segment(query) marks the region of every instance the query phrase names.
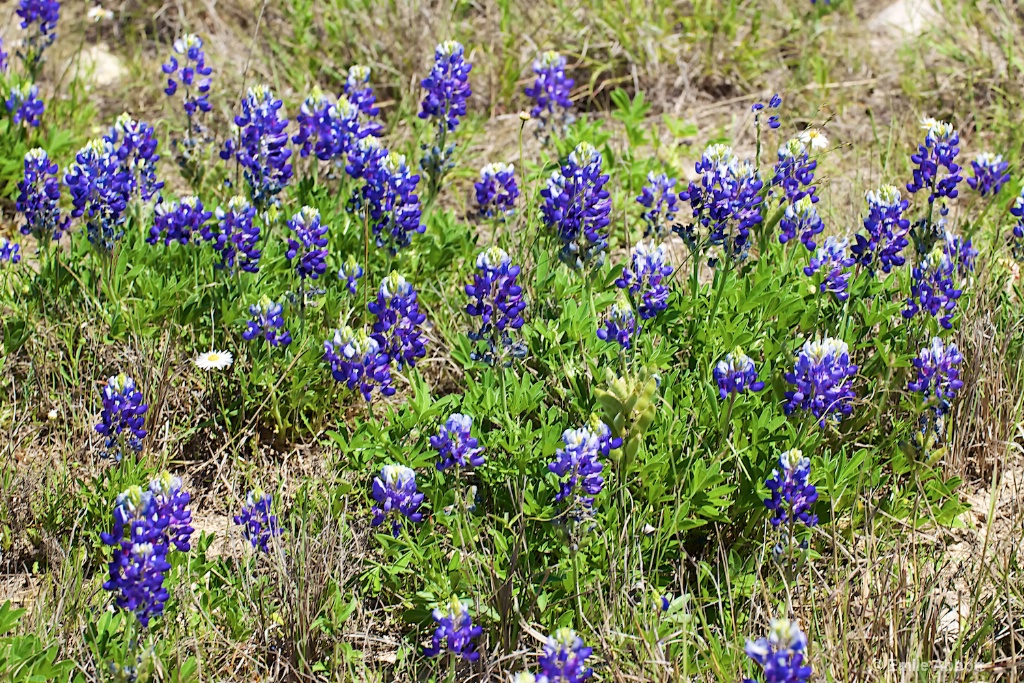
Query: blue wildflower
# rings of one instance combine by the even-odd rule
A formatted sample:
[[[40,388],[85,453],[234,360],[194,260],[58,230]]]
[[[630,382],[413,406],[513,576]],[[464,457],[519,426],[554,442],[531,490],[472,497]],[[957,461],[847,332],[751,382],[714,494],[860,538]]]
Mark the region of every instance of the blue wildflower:
[[[920,311],[924,311],[936,318],[944,329],[952,329],[951,320],[956,308],[957,302],[963,291],[955,286],[954,279],[957,273],[957,265],[943,246],[938,246],[925,258],[912,269],[911,293],[906,302],[906,307],[902,312],[903,318],[911,319]]]
[[[256,209],[250,205],[246,197],[236,196],[229,199],[227,211],[219,206],[215,211],[216,223],[204,225],[200,231],[204,240],[211,243],[212,248],[220,254],[220,261],[215,267],[219,269],[225,269],[233,273],[236,267],[245,272],[255,273],[259,271],[261,251],[258,247],[260,228],[254,224]]]
[[[127,113],[123,113],[115,121],[105,139],[112,147],[127,185],[126,192],[130,195],[138,195],[144,201],[148,201],[155,197],[159,200],[159,192],[165,184],[156,177],[156,165],[160,158],[157,152],[158,143],[153,126],[145,122],[135,120]]]
[[[12,242],[5,238],[0,237],[0,263],[16,264],[21,261],[20,245]]]
[[[348,151],[347,162],[345,168],[347,174],[354,179],[366,178],[371,182],[377,180],[371,176],[377,168],[381,160],[388,154],[388,150],[382,147],[381,141],[376,137],[367,136],[357,139]],[[350,200],[348,208],[352,210],[362,209],[363,203],[363,196],[369,191],[364,187],[361,193],[354,194]]]
[[[661,245],[646,244],[641,240],[633,248],[630,261],[623,269],[621,277],[616,280],[617,287],[628,291],[631,297],[638,301],[637,310],[642,320],[649,320],[667,308],[669,289],[662,281],[673,273],[673,267],[666,262],[665,247]]]
[[[285,131],[289,121],[282,114],[283,102],[275,97],[268,85],[258,85],[249,89],[246,96],[242,101],[242,113],[234,118],[234,122],[238,129],[238,140],[227,140],[220,155],[223,160],[234,158],[242,168],[245,179],[250,189],[251,201],[261,214],[277,201],[276,197],[292,178],[291,151],[288,147],[288,135]]]
[[[391,522],[393,536],[398,537],[402,525],[401,518],[406,518],[409,522],[416,523],[421,522],[423,514],[418,511],[425,495],[417,491],[414,469],[399,465],[387,465],[382,468],[381,475],[373,480],[372,495],[377,504],[370,509],[373,516],[371,524],[374,528],[380,526],[389,516],[393,518]]]
[[[696,164],[696,171],[700,176],[700,180],[691,182],[686,190],[680,193],[680,199],[690,203],[694,224],[676,229],[694,245],[693,234],[698,226],[706,229],[708,244],[722,248],[726,257],[738,260],[744,259],[749,249],[749,233],[751,228],[762,222],[762,197],[760,192],[764,184],[755,166],[748,161],[739,161],[731,148],[725,145],[710,145]]]
[[[637,327],[634,311],[629,301],[621,294],[609,309],[598,328],[596,333],[598,338],[609,343],[618,343],[622,349],[630,349],[632,345],[632,337],[636,333]]]
[[[249,541],[253,548],[265,553],[269,553],[269,544],[272,538],[279,536],[281,532],[276,515],[271,514],[272,506],[272,496],[264,493],[260,488],[247,493],[246,500],[239,515],[234,516],[234,523],[242,527],[242,535]]]
[[[758,375],[754,361],[738,347],[733,351],[727,354],[724,359],[718,362],[713,371],[713,376],[719,388],[720,398],[725,399],[731,394],[741,394],[748,391],[758,392],[764,389],[765,383],[758,380]]]
[[[38,127],[45,109],[45,105],[39,97],[39,87],[34,84],[26,82],[11,86],[5,103],[8,112],[12,114],[12,120],[15,125],[23,123],[31,127]]]
[[[778,468],[773,470],[770,477],[765,483],[772,496],[764,501],[766,508],[772,511],[771,524],[777,526],[799,522],[809,527],[817,525],[818,518],[809,511],[818,498],[816,488],[809,484],[810,462],[799,449],[795,448],[784,452],[779,457]]]
[[[678,210],[678,196],[674,189],[677,181],[663,173],[656,175],[653,171],[648,173],[647,182],[642,189],[641,194],[636,201],[646,208],[642,215],[645,224],[644,237],[664,238],[670,229]]]
[[[891,185],[884,185],[879,190],[867,192],[868,216],[863,220],[867,234],[857,234],[852,250],[858,263],[872,270],[880,266],[884,272],[889,273],[894,266],[902,266],[905,262],[905,257],[900,253],[909,243],[907,237],[910,227],[909,220],[902,216],[908,205],[908,200],[902,199],[898,189]]]
[[[484,462],[483,451],[477,439],[471,436],[472,417],[458,413],[454,413],[446,420],[445,424],[441,426],[437,435],[430,437],[430,444],[437,451],[440,458],[436,464],[437,471],[443,471],[454,466],[462,468],[469,467],[480,467]]]
[[[324,342],[325,353],[322,359],[330,365],[333,378],[339,382],[345,382],[350,392],[358,389],[368,403],[371,399],[372,393],[376,387],[382,396],[392,396],[396,391],[391,384],[390,359],[387,353],[382,351],[380,344],[363,330],[354,331],[347,325],[333,331],[332,337]]]
[[[429,657],[436,657],[444,650],[453,655],[471,662],[479,659],[480,655],[473,640],[481,635],[482,627],[473,625],[468,603],[464,603],[457,597],[453,596],[444,610],[437,608],[433,610],[432,615],[437,625],[430,646],[424,648],[424,656]]]
[[[162,238],[166,246],[176,241],[183,245],[187,244],[194,233],[201,233],[206,223],[213,216],[212,212],[206,211],[200,199],[195,196],[187,196],[178,201],[164,202],[157,204],[154,210],[154,224],[150,230],[150,235],[146,242],[154,245]]]
[[[586,666],[586,660],[591,656],[593,649],[585,646],[582,640],[572,628],[562,627],[549,636],[543,648],[543,654],[537,659],[542,674],[536,680],[543,678],[546,683],[579,683],[592,677],[593,670]]]
[[[555,461],[548,464],[548,469],[562,480],[555,502],[560,502],[575,494],[577,503],[585,510],[592,506],[595,497],[603,488],[604,480],[601,475],[604,466],[599,459],[599,455],[607,457],[610,451],[621,446],[622,440],[611,436],[609,426],[595,419],[592,423],[578,429],[568,429],[563,432],[562,438],[564,446],[556,451]],[[583,491],[582,495],[576,491],[578,486]]]
[[[821,293],[832,293],[838,301],[844,302],[850,297],[847,290],[850,273],[850,269],[857,260],[853,257],[847,255],[848,239],[830,235],[811,258],[808,266],[804,267],[804,273],[808,276],[812,276],[819,272],[823,273],[820,288]]]
[[[288,330],[284,328],[283,306],[279,303],[273,301],[265,294],[257,303],[250,306],[249,310],[252,317],[247,323],[247,328],[242,335],[243,339],[249,341],[259,336],[263,336],[272,347],[286,346],[290,344],[292,339]]]
[[[534,102],[530,113],[531,117],[539,120],[539,132],[553,130],[560,131],[573,122],[573,117],[570,112],[573,106],[570,96],[574,81],[565,74],[566,58],[553,51],[546,51],[533,61],[532,70],[536,77],[532,86],[525,88],[524,94]]]
[[[61,194],[59,181],[56,176],[58,169],[57,163],[51,161],[46,151],[40,148],[34,148],[25,154],[23,179],[18,184],[19,193],[16,203],[16,210],[25,217],[20,230],[23,235],[34,235],[38,242],[45,243],[51,239],[59,240],[68,227],[70,218],[62,215],[59,203]]]
[[[812,675],[812,668],[805,665],[807,646],[807,639],[796,621],[785,619],[772,619],[768,638],[762,638],[755,641],[748,640],[745,647],[745,653],[762,669],[766,683],[806,683]],[[749,678],[744,683],[753,683]]]
[[[466,114],[466,103],[471,94],[468,78],[472,65],[465,61],[463,45],[455,41],[449,40],[436,45],[434,63],[430,73],[421,83],[425,93],[418,118],[425,119],[434,119],[439,127],[452,131],[458,126],[459,118]]]
[[[369,136],[379,137],[383,131],[383,127],[377,119],[379,113],[374,92],[369,83],[371,75],[371,71],[369,67],[361,65],[354,65],[349,68],[343,89],[346,97],[360,111],[360,137]]]
[[[1008,171],[1009,163],[1003,160],[1003,156],[990,153],[980,153],[972,163],[974,176],[967,179],[968,186],[979,192],[982,197],[998,194],[1002,186],[1010,181],[1010,175]]]
[[[805,196],[794,203],[788,205],[780,222],[780,231],[779,242],[784,244],[798,236],[803,245],[810,251],[814,251],[816,247],[814,236],[821,233],[824,229],[824,225],[816,209],[811,196]]]
[[[75,161],[65,175],[64,182],[68,187],[72,202],[71,218],[85,217],[87,236],[91,245],[108,253],[123,234],[124,212],[127,206],[131,184],[116,155],[112,143],[103,139],[96,139],[91,141],[77,153]]]
[[[367,308],[377,319],[373,326],[374,337],[381,348],[400,369],[406,366],[414,367],[417,359],[424,357],[426,352],[421,324],[425,321],[425,315],[420,312],[415,289],[398,272],[394,271],[381,282],[376,300],[369,303]]]
[[[516,200],[520,194],[515,178],[513,164],[492,163],[484,166],[480,173],[480,181],[474,184],[477,207],[480,215],[484,218],[497,218],[503,221],[514,213]]]
[[[353,254],[349,254],[339,270],[338,276],[340,280],[345,280],[347,290],[352,294],[356,294],[357,290],[357,281],[363,277],[365,271]]]
[[[758,102],[751,106],[751,110],[755,115],[755,125],[760,126],[760,119],[761,113],[765,108],[766,104]],[[778,109],[782,103],[782,99],[778,94],[774,94],[768,103],[767,107],[771,109]],[[778,116],[773,114],[769,116],[767,124],[770,129],[776,129],[780,127]]]
[[[920,393],[926,405],[933,408],[935,413],[942,415],[947,413],[959,389],[963,387],[958,367],[964,360],[954,343],[946,345],[936,336],[929,345],[922,348],[917,358],[912,361],[916,371],[916,377],[908,383],[908,391]]]
[[[296,121],[299,126],[299,131],[292,139],[294,143],[301,146],[300,155],[304,158],[312,154],[321,161],[329,161],[346,154],[360,136],[359,109],[343,96],[336,103],[331,101],[319,87],[315,87],[303,103]]]
[[[404,154],[388,153],[378,162],[365,172],[366,183],[362,190],[364,200],[368,203],[372,229],[378,248],[386,247],[392,255],[411,244],[411,234],[425,232],[426,226],[421,221],[421,205],[416,192],[419,176],[412,173],[408,166]]]
[[[168,62],[161,66],[162,72],[168,76],[167,85],[164,91],[167,96],[174,96],[180,84],[184,89],[182,101],[189,123],[189,133],[196,132],[192,121],[196,112],[209,112],[212,108],[208,100],[211,83],[212,68],[206,64],[202,38],[193,34],[186,34],[174,41],[172,48],[173,52]],[[179,55],[182,60],[179,64]]]
[[[593,263],[599,266],[603,261],[603,252],[608,244],[606,229],[610,222],[611,201],[609,192],[604,188],[609,176],[602,173],[602,156],[590,143],[582,142],[576,147],[560,170],[553,172],[541,194],[545,201],[541,209],[543,219],[549,229],[555,232],[563,244],[559,257],[572,268],[581,268]]]
[[[911,156],[911,160],[916,166],[913,172],[913,180],[907,184],[907,190],[912,193],[927,189],[929,193],[928,202],[932,203],[938,198],[955,199],[958,194],[957,185],[962,179],[960,173],[961,167],[954,161],[960,150],[958,134],[951,124],[931,118],[922,118],[920,127],[926,132],[924,144],[919,145],[918,152]]]
[[[56,36],[55,30],[59,19],[60,2],[56,0],[19,0],[16,14],[21,18],[20,27],[30,33],[24,41],[24,50],[21,54],[26,67],[30,74],[35,74],[42,60],[43,52],[54,43]]]
[[[810,412],[818,419],[819,425],[823,427],[827,419],[838,419],[852,412],[852,401],[856,396],[852,388],[852,378],[859,368],[851,363],[847,344],[841,340],[827,337],[816,341],[806,341],[799,354],[793,372],[786,373],[785,378],[795,389],[785,392],[786,402],[784,412],[788,415],[799,409]]]
[[[487,347],[483,354],[474,353],[473,358],[492,365],[503,348],[511,351],[513,355],[525,354],[525,347],[512,341],[511,331],[520,329],[524,323],[522,314],[526,307],[522,287],[516,283],[521,270],[519,266],[512,264],[510,256],[501,248],[494,246],[478,254],[476,262],[477,271],[474,275],[474,283],[465,286],[465,292],[471,299],[466,307],[466,312],[471,316],[480,318],[480,328],[469,331],[470,340],[485,342]]]
[[[143,449],[142,440],[147,434],[145,428],[145,415],[149,406],[143,402],[143,397],[132,378],[122,373],[110,377],[102,390],[102,408],[100,422],[94,427],[97,432],[106,437],[104,457],[112,457],[120,461],[125,449],[138,452]]]
[[[326,269],[327,243],[326,236],[329,227],[322,224],[319,210],[304,205],[286,224],[295,236],[288,238],[288,248],[285,256],[290,262],[298,258],[295,268],[300,279],[310,278],[316,280]]]
[[[817,161],[810,159],[808,147],[800,138],[793,138],[779,148],[778,153],[778,160],[774,167],[774,175],[771,182],[772,187],[781,187],[786,201],[793,204],[805,197],[810,197],[812,202],[817,202],[819,198],[815,195],[817,188],[813,184]]]

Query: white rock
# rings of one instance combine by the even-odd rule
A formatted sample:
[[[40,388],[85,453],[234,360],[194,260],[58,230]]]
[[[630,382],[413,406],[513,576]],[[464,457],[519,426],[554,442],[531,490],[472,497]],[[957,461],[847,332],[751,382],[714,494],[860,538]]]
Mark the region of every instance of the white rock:
[[[894,33],[902,33],[910,36],[919,35],[935,24],[940,15],[929,0],[897,0],[871,19],[869,26],[874,29],[888,31]]]
[[[113,54],[105,42],[85,47],[80,54],[80,60],[78,64],[80,77],[84,78],[90,85],[97,87],[106,87],[116,83],[128,74],[127,69],[120,58]]]

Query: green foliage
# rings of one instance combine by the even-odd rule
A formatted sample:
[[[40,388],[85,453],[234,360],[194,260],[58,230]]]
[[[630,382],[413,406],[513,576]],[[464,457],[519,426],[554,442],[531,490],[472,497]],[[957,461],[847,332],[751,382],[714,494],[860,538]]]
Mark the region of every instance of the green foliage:
[[[13,609],[9,601],[0,604],[0,673],[5,681],[13,683],[44,683],[68,678],[74,667],[72,662],[58,660],[58,649],[56,645],[47,644],[34,634],[13,635],[12,631],[18,626],[19,619],[26,613],[24,609]]]

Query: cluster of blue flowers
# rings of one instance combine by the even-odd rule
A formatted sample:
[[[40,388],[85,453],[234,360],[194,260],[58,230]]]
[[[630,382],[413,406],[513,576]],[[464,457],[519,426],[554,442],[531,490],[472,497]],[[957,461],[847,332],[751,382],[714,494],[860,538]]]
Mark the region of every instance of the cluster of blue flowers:
[[[292,340],[290,332],[285,327],[282,304],[273,301],[265,295],[255,304],[251,305],[249,310],[252,317],[247,323],[247,328],[242,334],[243,339],[249,341],[261,335],[272,347],[286,346],[290,344]]]
[[[565,74],[566,58],[553,51],[548,51],[541,54],[532,64],[532,69],[536,77],[533,85],[523,91],[534,103],[530,113],[531,117],[538,120],[540,125],[538,133],[545,134],[553,130],[558,133],[574,121],[571,112],[573,105],[570,97],[574,81]]]
[[[29,32],[24,41],[21,56],[29,73],[34,77],[41,63],[44,51],[53,44],[57,37],[55,31],[59,19],[60,9],[60,2],[56,0],[19,0],[16,15],[21,18],[20,27]]]
[[[718,362],[713,371],[713,376],[719,388],[720,397],[724,400],[729,396],[741,394],[747,392],[758,392],[764,389],[765,383],[758,380],[758,375],[754,361],[739,348],[727,354],[724,360]]]
[[[558,629],[548,637],[538,661],[541,674],[535,679],[539,682],[554,683],[579,683],[588,679],[593,675],[593,670],[586,665],[586,660],[593,654],[593,649],[584,645],[582,638],[571,628],[564,627]]]
[[[751,110],[755,115],[755,121],[756,125],[760,126],[760,120],[761,112],[765,110],[766,106],[763,102],[759,102],[751,105]],[[768,103],[767,108],[774,110],[778,109],[782,103],[781,95],[773,94]],[[777,115],[771,114],[768,119],[767,124],[770,129],[778,129],[781,125]]]
[[[622,439],[612,436],[610,428],[594,416],[589,424],[578,429],[566,429],[562,436],[563,446],[556,451],[555,460],[548,464],[548,469],[562,480],[559,491],[555,498],[556,504],[575,495],[575,503],[582,508],[584,513],[593,506],[594,497],[603,490],[604,480],[601,474],[603,467],[600,457],[607,458],[612,450],[622,447]]]
[[[425,92],[418,118],[431,120],[435,126],[435,138],[432,146],[424,145],[425,153],[420,163],[429,180],[431,196],[438,190],[444,177],[453,166],[451,161],[454,145],[447,145],[447,134],[457,128],[461,117],[465,116],[467,100],[472,94],[468,76],[473,66],[465,59],[465,48],[453,39],[436,45],[433,66],[429,75],[421,81],[421,85]]]
[[[847,251],[850,242],[846,239],[832,235],[827,237],[824,242],[810,259],[808,266],[804,267],[804,273],[808,276],[814,276],[817,272],[822,274],[819,288],[822,293],[831,293],[839,302],[845,302],[849,297],[848,287],[851,267],[857,262],[853,256],[848,256]]]
[[[800,138],[793,138],[779,148],[773,176],[771,183],[773,187],[781,188],[785,200],[791,205],[806,197],[810,197],[812,202],[817,202],[816,188],[813,184],[817,161],[811,159],[807,145]]]
[[[488,219],[495,218],[504,220],[514,213],[516,201],[520,193],[515,179],[514,168],[511,164],[492,163],[486,165],[481,169],[479,182],[474,185],[477,205],[480,216]]]
[[[912,362],[916,370],[916,377],[908,383],[908,390],[920,394],[926,407],[937,415],[944,415],[948,412],[957,393],[963,386],[958,367],[964,360],[954,343],[945,344],[940,338],[934,337],[930,344],[922,348],[918,356]]]
[[[910,157],[915,166],[913,173],[913,180],[907,184],[907,190],[912,193],[927,189],[929,205],[937,199],[955,199],[958,195],[957,185],[962,179],[959,166],[955,160],[960,151],[958,134],[951,124],[931,118],[923,118],[920,126],[925,132],[924,142],[919,145],[918,152]]]
[[[367,135],[369,131],[360,128],[360,109],[343,95],[335,104],[317,86],[304,101],[296,118],[300,130],[292,139],[295,144],[300,145],[300,154],[304,159],[312,154],[321,161],[329,161],[339,158],[348,153],[353,144],[362,136]]]
[[[101,392],[102,406],[100,421],[95,427],[96,431],[106,437],[104,455],[120,461],[126,449],[136,452],[142,451],[142,440],[147,434],[145,427],[145,414],[148,409],[141,392],[137,389],[135,381],[130,377],[122,373],[108,379]]]
[[[392,384],[390,365],[391,359],[374,337],[368,335],[365,330],[354,330],[346,325],[334,330],[332,337],[324,342],[325,351],[323,359],[330,366],[333,378],[339,382],[345,382],[350,392],[358,389],[366,401],[370,402],[373,390],[377,389],[382,396],[391,396],[396,392]]]
[[[809,527],[817,525],[818,517],[811,512],[811,506],[817,501],[818,495],[815,487],[809,483],[809,478],[811,466],[810,461],[799,449],[795,448],[784,452],[780,455],[777,468],[773,470],[766,485],[770,492],[770,498],[764,501],[765,506],[772,511],[771,522],[773,526],[801,523]]]
[[[474,350],[472,358],[493,365],[505,350],[515,356],[525,355],[525,346],[512,340],[511,332],[520,329],[524,323],[522,314],[526,306],[522,289],[516,282],[521,270],[519,266],[512,264],[510,256],[499,247],[494,246],[480,253],[476,260],[477,271],[474,275],[474,282],[465,286],[465,292],[471,298],[465,309],[469,315],[480,319],[480,327],[469,332],[470,339],[485,343],[482,352]]]
[[[746,654],[761,668],[768,683],[804,683],[809,680],[813,672],[811,667],[805,664],[808,640],[796,621],[784,619],[772,619],[768,637],[754,641],[748,640],[745,647]],[[744,683],[753,683],[751,679],[746,679]]]
[[[674,228],[695,251],[699,245],[698,226],[707,232],[706,244],[720,248],[727,259],[742,260],[748,253],[750,229],[762,222],[763,182],[757,169],[751,162],[738,160],[731,147],[724,145],[710,145],[694,167],[701,180],[691,182],[686,190],[680,193],[679,199],[690,202],[694,223]]]
[[[421,205],[416,191],[420,176],[411,172],[404,155],[386,152],[383,157],[376,156],[370,160],[362,174],[366,182],[362,190],[362,199],[367,203],[372,229],[378,249],[386,247],[392,255],[411,244],[411,234],[425,232],[426,227],[421,220]]]
[[[205,225],[214,214],[209,211],[205,210],[201,200],[195,196],[186,196],[177,201],[162,202],[154,208],[154,223],[150,230],[150,235],[146,242],[155,245],[162,238],[166,247],[175,241],[183,245],[188,244],[194,233],[202,234]]]
[[[355,294],[357,290],[357,281],[363,277],[364,273],[364,269],[356,259],[354,255],[349,254],[339,269],[338,278],[345,281],[347,290],[352,294]]]
[[[963,291],[954,282],[958,274],[957,265],[943,243],[935,247],[931,253],[914,267],[912,271],[911,293],[906,302],[906,307],[902,313],[905,318],[911,319],[919,312],[923,311],[936,318],[944,329],[952,329],[952,317],[955,311],[957,302]]]
[[[819,340],[805,342],[799,354],[793,372],[785,374],[785,380],[795,387],[785,393],[787,401],[783,409],[788,416],[798,409],[811,412],[822,428],[829,419],[839,419],[852,412],[852,401],[855,397],[851,379],[859,368],[851,363],[847,344],[841,340],[827,337]]]
[[[165,577],[171,566],[166,559],[172,550],[187,552],[190,548],[189,540],[193,532],[190,513],[187,508],[191,496],[182,489],[181,479],[166,473],[151,481],[147,489],[134,485],[117,497],[113,515],[113,528],[111,533],[101,533],[102,542],[113,548],[113,555],[109,565],[109,580],[104,583],[104,589],[116,594],[115,602],[119,608],[134,613],[143,627],[148,627],[151,619],[162,614],[169,594],[163,584]]]
[[[812,195],[806,195],[788,205],[783,216],[780,221],[780,229],[779,241],[784,244],[793,239],[798,237],[807,250],[813,252],[817,246],[814,237],[824,231],[824,224],[818,213],[814,203]]]
[[[437,435],[430,437],[430,444],[438,452],[439,458],[436,467],[438,471],[443,471],[452,467],[464,468],[469,467],[480,467],[484,462],[483,451],[477,439],[471,436],[472,417],[458,413],[450,416],[440,428]]]
[[[236,269],[246,272],[255,273],[259,271],[261,251],[258,247],[261,232],[259,226],[253,223],[257,211],[244,196],[234,196],[228,202],[227,209],[219,207],[215,210],[216,226],[208,225],[201,228],[201,235],[205,241],[211,243],[211,247],[220,254],[220,262],[215,266],[233,274]]]
[[[234,122],[238,129],[238,140],[227,140],[219,156],[225,160],[235,159],[241,168],[249,188],[251,201],[259,213],[263,213],[276,203],[278,195],[292,178],[291,150],[288,146],[289,137],[286,131],[288,120],[282,113],[283,102],[276,98],[269,86],[259,84],[249,89],[242,101],[242,113],[235,117]]]
[[[422,513],[418,510],[425,496],[417,490],[414,470],[401,465],[387,465],[382,468],[381,475],[373,480],[372,495],[377,504],[371,510],[373,517],[371,525],[377,528],[391,516],[392,534],[397,538],[400,532],[403,518],[413,523],[422,521]]]
[[[202,38],[193,34],[186,34],[175,40],[172,47],[173,53],[161,69],[168,76],[167,85],[164,91],[167,96],[175,96],[180,85],[184,90],[182,102],[188,121],[188,135],[198,132],[193,119],[197,112],[209,112],[212,108],[209,102],[212,68],[206,64]]]
[[[600,323],[596,333],[598,338],[609,343],[616,343],[623,349],[630,349],[637,329],[636,317],[632,305],[626,297],[621,294],[607,311]]]
[[[603,253],[608,244],[606,229],[610,222],[611,201],[610,194],[604,187],[610,177],[602,172],[602,156],[590,143],[582,142],[574,149],[561,169],[553,172],[541,194],[544,200],[541,210],[544,222],[558,237],[563,244],[559,255],[562,261],[574,268],[582,268],[592,264],[600,266],[603,261]]]
[[[879,267],[886,273],[890,273],[893,267],[903,265],[906,261],[901,251],[910,243],[907,238],[910,228],[910,221],[903,215],[909,205],[908,201],[902,198],[898,189],[891,185],[884,185],[879,190],[867,192],[868,215],[864,220],[865,234],[858,233],[852,251],[856,260],[860,265],[873,271]]]
[[[430,646],[424,648],[424,656],[435,657],[444,652],[448,652],[455,656],[471,662],[478,660],[480,656],[473,641],[482,634],[482,627],[473,624],[468,604],[453,596],[444,609],[434,608],[432,615],[437,625]]]
[[[234,523],[242,527],[242,534],[252,547],[264,553],[268,553],[271,540],[282,533],[276,515],[272,514],[272,496],[264,493],[260,488],[247,493],[246,499],[239,515],[233,516]]]
[[[323,224],[318,210],[304,205],[287,223],[294,236],[288,238],[286,257],[290,262],[296,260],[295,271],[301,280],[308,278],[315,280],[326,271],[327,239],[328,226]]]
[[[425,321],[425,315],[420,312],[415,289],[398,273],[394,271],[381,281],[376,300],[369,303],[367,308],[377,319],[373,325],[374,337],[382,350],[399,368],[415,366],[416,360],[426,355],[421,324]]]
[[[968,186],[979,192],[982,197],[998,194],[1003,185],[1009,182],[1010,178],[1009,170],[1009,162],[1005,161],[1001,155],[989,153],[980,153],[972,163],[974,176],[967,179]]]
[[[672,274],[673,268],[667,263],[664,245],[653,246],[640,241],[633,248],[630,261],[623,269],[621,277],[616,280],[616,285],[620,288],[626,290],[633,299],[637,301],[637,311],[642,320],[648,320],[656,316],[667,308],[669,290],[663,280]]]
[[[20,249],[20,245],[12,242],[5,238],[0,238],[0,263],[16,264],[21,260]]]
[[[41,118],[45,110],[45,105],[39,97],[39,89],[37,85],[27,82],[23,82],[11,86],[5,101],[6,110],[12,115],[12,120],[15,125],[23,124],[30,127],[38,127],[41,122]]]
[[[637,201],[646,209],[642,215],[645,225],[644,238],[664,238],[670,230],[678,211],[678,196],[674,189],[677,182],[675,178],[670,178],[664,173],[656,174],[652,171],[648,174],[647,181],[641,191],[641,195],[637,197]]]
[[[16,210],[24,216],[24,222],[21,227],[21,233],[25,235],[33,235],[40,244],[45,244],[51,240],[59,240],[68,228],[70,217],[63,215],[59,205],[61,192],[57,177],[58,165],[51,161],[46,151],[40,148],[34,148],[25,154],[23,180],[18,183],[19,194],[16,203]]]

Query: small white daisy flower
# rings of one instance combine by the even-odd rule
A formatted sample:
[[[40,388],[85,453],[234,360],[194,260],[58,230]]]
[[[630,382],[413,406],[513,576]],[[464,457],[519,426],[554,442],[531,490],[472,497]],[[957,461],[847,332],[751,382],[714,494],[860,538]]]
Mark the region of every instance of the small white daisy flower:
[[[114,12],[108,9],[103,8],[102,6],[97,5],[90,8],[87,13],[87,20],[97,23],[101,21],[110,20],[114,18]]]
[[[827,138],[817,129],[810,128],[801,132],[798,137],[800,141],[807,145],[814,151],[819,151],[827,149],[829,142]]]
[[[195,365],[199,368],[205,370],[219,370],[227,368],[231,366],[233,362],[233,357],[231,352],[210,350],[197,356],[194,360]]]

